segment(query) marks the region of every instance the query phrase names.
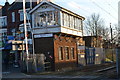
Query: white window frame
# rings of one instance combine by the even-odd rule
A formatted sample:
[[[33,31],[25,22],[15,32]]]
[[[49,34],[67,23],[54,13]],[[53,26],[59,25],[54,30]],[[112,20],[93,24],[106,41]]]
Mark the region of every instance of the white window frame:
[[[12,12],[12,22],[15,22],[15,12]]]
[[[24,16],[23,12],[20,12],[20,21],[23,21],[24,20]]]
[[[63,52],[63,48],[64,47],[60,46],[58,52],[58,54],[59,60],[63,60],[64,59]]]
[[[65,46],[64,51],[66,61],[70,60],[70,58],[69,47],[67,46]],[[67,47],[67,52],[66,50]]]
[[[23,9],[21,10],[19,10],[20,17],[20,21],[23,21],[24,19]],[[31,9],[29,8],[27,9],[26,10],[26,17],[27,15],[26,19],[29,20],[30,20],[30,14],[27,12]]]
[[[70,54],[72,59],[75,59],[75,51],[74,53],[75,48],[73,47],[71,47],[70,50]]]

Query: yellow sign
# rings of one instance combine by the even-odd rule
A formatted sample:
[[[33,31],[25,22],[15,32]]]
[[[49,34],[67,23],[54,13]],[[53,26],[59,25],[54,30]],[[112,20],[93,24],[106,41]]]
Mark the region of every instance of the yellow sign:
[[[25,50],[25,48],[24,41],[12,41],[12,50]]]

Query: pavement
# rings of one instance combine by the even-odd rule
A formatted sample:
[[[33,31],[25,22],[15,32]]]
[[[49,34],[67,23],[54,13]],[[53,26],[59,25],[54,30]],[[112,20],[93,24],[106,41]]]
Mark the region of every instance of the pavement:
[[[120,80],[118,79],[104,79],[99,77],[101,76],[96,76],[92,75],[94,76],[90,75],[76,75],[78,76],[74,75],[75,76],[67,75],[58,75],[48,74],[46,71],[47,75],[46,75],[44,71],[44,75],[37,75],[35,74],[29,75],[21,72],[19,68],[12,68],[14,67],[10,68],[7,70],[4,69],[2,73],[2,80]]]
[[[86,76],[82,75],[78,76],[68,76],[54,75],[49,75],[51,74],[47,75],[28,75],[24,73],[18,72],[10,73],[12,72],[7,73],[3,72],[2,80],[120,80],[120,79],[110,79],[100,78],[100,76],[88,76],[90,75]]]
[[[68,76],[54,75],[28,75],[20,72],[10,73],[12,72],[5,73],[7,72],[3,72],[2,76],[2,80],[8,80],[6,79],[15,80],[17,79],[20,80],[24,79],[27,80],[27,79],[32,80],[36,79],[43,80],[49,80],[47,79],[51,80],[49,79],[56,80],[63,80],[65,79],[70,80],[68,79],[73,80],[79,79],[80,80],[80,79],[83,80],[89,80],[87,79],[91,80],[89,79],[94,79],[98,77],[99,76]]]
[[[2,72],[2,80],[91,80],[96,78],[99,76],[70,76],[56,75],[49,75],[51,74],[47,75],[49,74],[45,75],[30,75],[20,72],[20,69],[18,68],[12,68],[14,69],[10,69],[7,71]]]

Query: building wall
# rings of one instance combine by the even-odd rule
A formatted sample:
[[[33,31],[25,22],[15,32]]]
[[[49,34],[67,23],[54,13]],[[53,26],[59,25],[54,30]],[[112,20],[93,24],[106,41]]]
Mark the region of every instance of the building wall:
[[[8,26],[7,21],[7,17],[8,11],[7,11],[9,7],[10,6],[8,2],[6,2],[5,5],[0,7],[0,39],[1,43],[5,42],[7,35],[7,24]],[[3,44],[2,47],[4,46]]]
[[[98,36],[96,39],[96,36],[84,36],[85,44],[86,47],[94,47],[103,48],[103,40],[101,36]]]
[[[77,53],[77,37],[81,37],[82,35],[82,28],[83,30],[82,22],[84,19],[84,18],[65,9],[64,11],[61,7],[60,7],[54,4],[47,2],[42,4],[42,3],[38,5],[30,11],[31,16],[32,20],[33,35],[34,34],[39,34],[37,35],[46,34],[54,34],[53,37],[50,37],[35,39],[35,51],[38,51],[35,53],[42,53],[47,54],[50,50],[50,53],[53,53],[53,59],[50,59],[54,61],[53,62],[51,61],[53,63],[52,66],[52,70],[59,70],[67,68],[72,68],[77,67],[77,60],[78,62]],[[51,24],[51,22],[54,23],[56,24]],[[80,42],[79,42],[80,44],[82,43]],[[53,15],[56,14],[58,15]],[[65,16],[68,15],[67,17]],[[39,35],[38,37],[40,37]],[[84,44],[83,42],[82,44]],[[50,14],[51,13],[53,14]]]
[[[30,11],[31,13],[32,19],[32,28],[34,29],[33,33],[34,31],[34,34],[45,33],[58,33],[56,32],[60,33],[58,32],[69,34],[78,36],[82,36],[83,22],[84,19],[81,17],[77,17],[79,16],[74,15],[68,11],[64,12],[66,11],[63,11],[54,5],[50,3],[44,3],[40,5],[40,6],[33,9],[35,11],[31,12],[32,10]]]
[[[64,68],[64,69],[67,68],[72,68],[77,66],[77,50],[76,43],[76,39],[69,37],[71,36],[68,37],[56,35],[54,35],[54,49],[55,63],[55,70],[60,70]],[[58,55],[59,51],[59,47],[62,47],[63,55],[63,60],[60,60],[59,57],[59,53]],[[68,50],[69,54],[69,58],[70,59],[66,60],[65,47],[68,47],[69,49],[69,52]],[[73,48],[74,48],[74,59],[71,58],[71,50],[70,49]]]
[[[20,21],[20,11],[24,10],[23,9],[23,3],[19,2],[13,2],[9,8],[7,12],[8,12],[7,16],[9,17],[7,17],[8,21],[8,28],[7,26],[8,30],[8,34],[11,35],[12,35],[12,31],[11,33],[12,29],[15,29],[16,33],[19,29],[19,26],[24,23],[24,21]],[[30,9],[30,5],[29,2],[26,2],[26,8],[26,12],[28,12],[27,10]],[[15,22],[12,22],[12,12],[15,12]],[[37,3],[35,2],[32,3],[32,8],[34,8],[35,7]],[[28,23],[28,19],[26,22]],[[27,13],[27,14],[28,14],[29,13]],[[29,22],[30,22],[30,21],[29,20]]]
[[[53,37],[48,37],[46,38],[36,38],[35,41],[35,53],[38,54],[44,54],[45,56],[45,62],[50,62],[51,70],[54,70],[54,50]]]
[[[54,37],[38,38],[35,39],[35,53],[39,54],[43,54],[41,53],[45,54],[46,58],[46,60],[44,61],[51,62],[51,70],[53,70],[57,71],[62,69],[73,68],[77,66],[77,50],[76,39],[69,36],[69,37],[64,36],[66,35],[58,36],[61,34],[54,34]],[[63,60],[60,60],[59,57],[59,47],[64,47],[62,48],[63,54]],[[65,47],[68,47],[69,51],[68,50],[69,54],[69,58],[67,61],[65,51]],[[74,48],[74,60],[72,57],[71,52],[71,48]],[[48,57],[51,55],[52,57],[53,58]],[[50,54],[48,54],[49,52]]]
[[[18,10],[14,10],[12,11],[7,11],[9,12],[8,17],[8,29],[7,27],[8,31],[8,34],[12,34],[11,30],[12,32],[12,29],[16,28],[14,29],[18,29],[19,27],[20,22],[21,24],[20,20],[20,16],[18,12]],[[12,12],[15,12],[15,22],[12,22]]]

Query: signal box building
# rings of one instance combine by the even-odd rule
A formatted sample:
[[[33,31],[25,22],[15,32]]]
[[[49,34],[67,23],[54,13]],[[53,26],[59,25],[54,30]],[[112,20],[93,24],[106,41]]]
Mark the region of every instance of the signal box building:
[[[77,51],[78,53],[77,47],[84,44],[82,40],[83,32],[83,22],[85,18],[73,12],[55,4],[51,2],[47,1],[43,1],[36,6],[30,11],[32,21],[31,21],[33,33],[34,35],[35,49],[35,53],[38,54],[44,54],[47,62],[50,62],[51,66],[51,70],[59,70],[67,68],[72,68],[77,67],[78,60],[77,59]]]

